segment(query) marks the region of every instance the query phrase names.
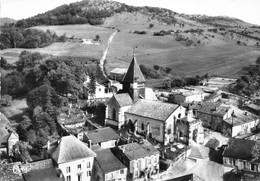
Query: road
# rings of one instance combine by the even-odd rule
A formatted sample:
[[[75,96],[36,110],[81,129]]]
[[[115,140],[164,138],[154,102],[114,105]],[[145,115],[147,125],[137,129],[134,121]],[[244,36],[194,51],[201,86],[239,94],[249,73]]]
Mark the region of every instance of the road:
[[[106,58],[110,44],[112,41],[117,32],[117,29],[115,32],[111,34],[108,40],[107,45],[104,51],[103,50],[103,54],[101,58],[99,63],[100,69],[101,69],[104,76],[107,77],[107,74],[106,76],[104,69],[105,71],[104,62],[106,59]]]

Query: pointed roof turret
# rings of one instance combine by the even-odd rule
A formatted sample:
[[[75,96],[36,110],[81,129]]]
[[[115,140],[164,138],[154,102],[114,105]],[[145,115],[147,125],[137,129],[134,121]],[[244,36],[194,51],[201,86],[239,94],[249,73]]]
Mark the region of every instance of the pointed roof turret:
[[[125,83],[132,83],[136,82],[141,83],[147,82],[146,81],[144,77],[136,60],[135,55],[133,55],[133,58],[127,71],[127,72],[124,77],[122,82]]]

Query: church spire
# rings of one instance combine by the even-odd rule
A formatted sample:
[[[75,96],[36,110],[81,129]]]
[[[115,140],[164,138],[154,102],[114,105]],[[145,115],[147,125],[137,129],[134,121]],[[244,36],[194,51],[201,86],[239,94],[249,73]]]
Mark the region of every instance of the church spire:
[[[123,79],[122,83],[135,83],[133,82],[141,83],[145,83],[146,81],[144,77],[136,60],[135,54],[133,54],[133,57],[129,67],[126,74],[125,75]]]

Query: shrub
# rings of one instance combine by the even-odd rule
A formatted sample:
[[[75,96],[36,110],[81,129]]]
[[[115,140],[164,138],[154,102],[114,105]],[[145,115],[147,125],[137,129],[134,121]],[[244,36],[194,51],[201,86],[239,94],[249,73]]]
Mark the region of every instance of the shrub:
[[[148,32],[144,31],[138,31],[136,30],[132,33],[137,34],[146,34]]]
[[[154,26],[153,22],[152,24],[151,22],[149,25],[149,28],[153,28]]]

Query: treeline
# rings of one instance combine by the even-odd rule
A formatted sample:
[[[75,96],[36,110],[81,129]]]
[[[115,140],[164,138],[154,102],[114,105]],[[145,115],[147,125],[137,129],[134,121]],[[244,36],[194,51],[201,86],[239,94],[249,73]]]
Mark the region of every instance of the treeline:
[[[250,35],[250,32],[244,31],[238,32],[240,31],[233,30],[229,30],[229,32],[237,34],[243,36],[253,39],[254,39],[258,41],[260,41],[260,38],[255,36]]]
[[[200,85],[200,82],[205,79],[209,80],[208,79],[209,77],[207,73],[206,74],[201,76],[197,75],[194,77],[174,77],[164,80],[163,85],[165,89],[167,89],[177,87],[194,86]]]
[[[153,79],[157,79],[170,73],[171,71],[172,70],[168,67],[164,67],[157,65],[153,65],[153,68],[151,68],[145,65],[141,64],[139,65],[140,69],[145,77],[145,78],[150,79],[150,78]]]
[[[23,119],[19,124],[17,131],[22,141],[28,142],[34,148],[30,151],[34,154],[40,155],[39,149],[44,145],[45,145],[47,140],[59,137],[60,133],[59,127],[57,123],[57,116],[59,113],[61,107],[66,106],[70,97],[76,99],[83,96],[83,89],[82,85],[85,80],[85,76],[91,74],[98,76],[100,73],[99,66],[97,66],[97,60],[93,59],[64,57],[56,57],[23,51],[20,56],[19,59],[16,63],[16,69],[12,72],[1,78],[1,87],[2,95],[9,95],[13,97],[20,97],[26,95],[26,97],[28,108],[28,115],[23,117]]]
[[[259,80],[260,72],[260,55],[256,61],[256,65],[253,65],[247,68],[247,72],[248,71],[246,75],[243,75],[239,78],[237,80],[235,83],[236,84],[232,84],[229,86],[229,90],[232,94],[233,93],[243,96],[250,96],[254,94],[258,91],[260,90],[260,78]]]
[[[44,47],[58,41],[63,42],[67,39],[66,35],[58,36],[57,36],[55,32],[50,32],[52,31],[48,30],[45,32],[41,30],[35,29],[28,29],[18,28],[11,26],[5,26],[1,28],[0,41],[0,49],[13,48],[31,48]]]

